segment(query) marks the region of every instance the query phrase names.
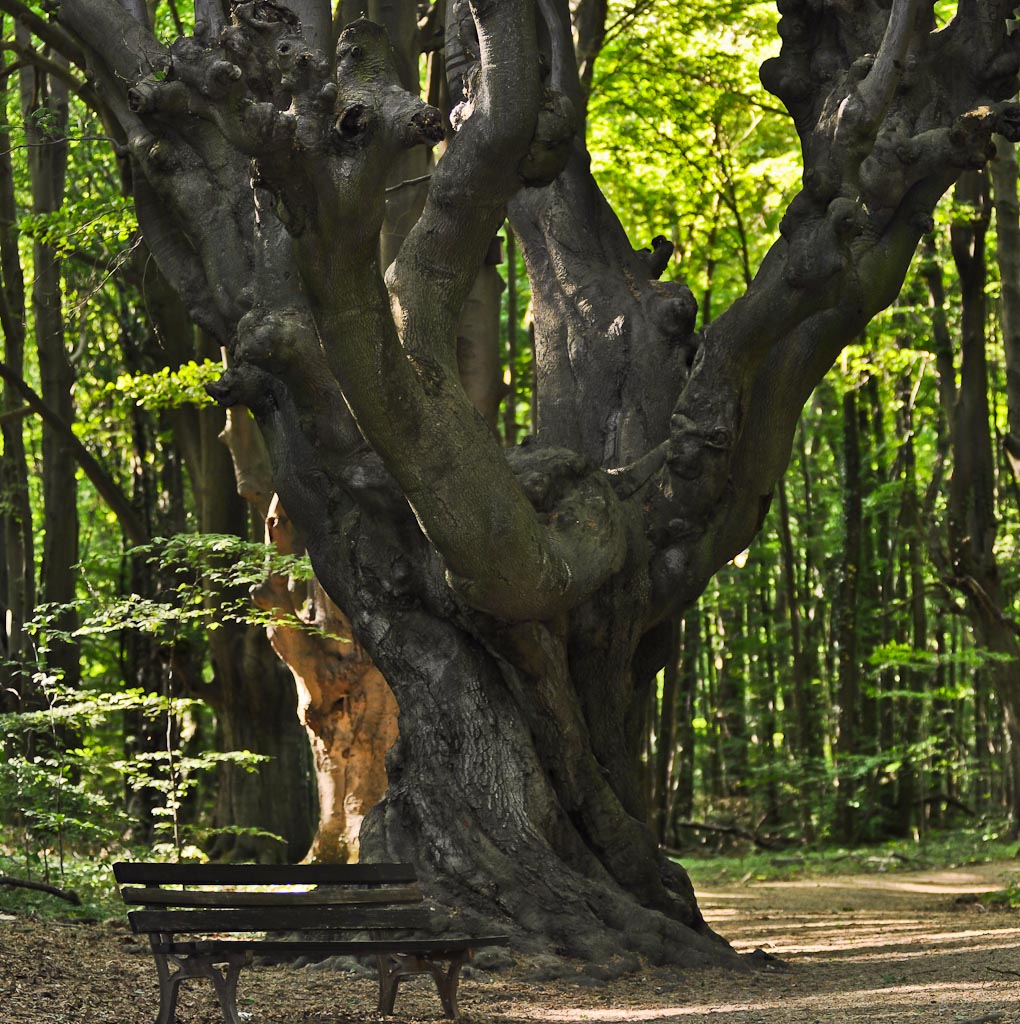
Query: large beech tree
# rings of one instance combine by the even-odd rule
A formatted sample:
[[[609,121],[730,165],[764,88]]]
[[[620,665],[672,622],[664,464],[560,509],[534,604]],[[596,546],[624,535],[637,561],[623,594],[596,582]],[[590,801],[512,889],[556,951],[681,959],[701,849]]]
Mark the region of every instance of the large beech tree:
[[[199,324],[228,350],[232,366],[212,390],[219,402],[252,410],[271,452],[277,492],[308,548],[319,579],[390,684],[400,706],[400,738],[388,757],[389,791],[362,826],[362,856],[410,861],[461,909],[512,928],[519,942],[593,958],[638,951],[658,960],[711,961],[733,956],[705,925],[685,873],[662,858],[647,826],[638,756],[648,689],[665,660],[677,616],[697,598],[713,574],[756,535],[786,463],[800,408],[841,350],[896,294],[937,201],[965,169],[984,165],[995,133],[1020,137],[1020,110],[1015,105],[1020,37],[1008,33],[1012,2],[960,0],[952,23],[938,31],[931,0],[781,0],[782,53],[762,68],[762,82],[790,111],[803,145],[804,184],[747,293],[698,333],[695,300],[682,282],[660,282],[670,243],[633,246],[590,175],[582,133],[587,82],[606,12],[596,0],[449,0],[439,12],[456,127],[402,84],[387,32],[365,18],[346,24],[320,0],[249,0],[226,11],[219,0],[196,0],[195,34],[165,45],[150,32],[141,0],[59,0],[54,25],[4,0],[46,42],[89,70],[123,154],[147,245]],[[536,336],[537,434],[504,450],[466,396],[457,368],[457,318],[503,218],[509,217],[531,277]],[[388,171],[409,150],[444,139],[421,212],[388,267],[379,258]]]

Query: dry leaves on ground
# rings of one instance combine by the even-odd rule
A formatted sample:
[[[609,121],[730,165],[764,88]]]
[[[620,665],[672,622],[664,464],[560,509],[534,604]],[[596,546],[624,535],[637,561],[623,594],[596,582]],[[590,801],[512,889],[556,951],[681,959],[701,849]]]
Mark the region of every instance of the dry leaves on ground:
[[[744,973],[650,968],[601,985],[585,974],[538,982],[535,962],[522,962],[506,973],[467,977],[460,998],[466,1024],[572,1024],[576,1022],[674,1022],[678,1024],[792,1024],[944,1022],[948,1024],[1013,1024],[1020,1021],[1020,916],[1014,911],[987,909],[979,895],[1003,886],[1016,866],[1001,862],[944,872],[852,876],[782,883],[754,883],[701,890],[706,917],[743,952],[760,946],[786,962],[788,969]],[[46,922],[0,913],[0,1024],[152,1024],[158,1002],[154,968],[146,949],[120,921],[91,924]],[[375,982],[313,967],[280,967],[250,969],[242,974],[239,998],[240,1013],[253,1024],[374,1024]],[[439,1021],[441,1017],[437,996],[422,979],[402,985],[394,1021]],[[182,987],[179,1024],[219,1024],[220,1018],[210,985],[193,981]]]

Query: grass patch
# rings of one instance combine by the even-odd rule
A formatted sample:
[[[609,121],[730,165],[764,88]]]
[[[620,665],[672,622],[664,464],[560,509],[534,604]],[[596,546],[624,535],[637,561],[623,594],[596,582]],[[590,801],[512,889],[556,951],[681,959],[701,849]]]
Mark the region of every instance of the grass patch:
[[[1012,859],[1020,853],[1017,841],[1009,837],[1005,822],[975,828],[932,833],[917,841],[904,839],[853,848],[823,844],[810,848],[794,848],[778,851],[751,849],[716,856],[695,849],[676,858],[694,877],[696,886],[716,885],[748,881],[766,881],[856,873],[945,869],[1002,859]]]

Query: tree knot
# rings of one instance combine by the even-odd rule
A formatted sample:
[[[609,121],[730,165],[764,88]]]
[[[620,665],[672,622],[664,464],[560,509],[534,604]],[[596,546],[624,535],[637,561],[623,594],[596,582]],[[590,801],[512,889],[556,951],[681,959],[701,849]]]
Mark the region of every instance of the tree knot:
[[[811,218],[798,225],[797,229],[789,232],[790,245],[784,276],[786,281],[791,287],[802,289],[819,285],[843,270],[850,262],[849,243],[864,232],[866,225],[866,213],[862,203],[844,196],[837,196],[828,205],[823,216]]]
[[[362,18],[353,22],[342,31],[338,39],[336,54],[338,81],[349,80],[364,84],[371,82],[399,83],[395,54],[386,31],[382,26]]]
[[[538,114],[535,131],[527,153],[519,168],[522,179],[527,187],[542,187],[551,183],[565,167],[570,154],[577,127],[577,117],[573,105],[565,95],[551,89],[546,89]]]

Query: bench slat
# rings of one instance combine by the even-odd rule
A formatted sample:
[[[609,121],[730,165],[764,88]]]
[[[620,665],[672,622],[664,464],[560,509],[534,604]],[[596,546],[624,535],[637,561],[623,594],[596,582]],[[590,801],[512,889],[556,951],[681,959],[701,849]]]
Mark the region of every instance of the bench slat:
[[[404,864],[348,864],[336,865],[322,864],[300,865],[210,864],[172,864],[149,862],[118,862],[112,867],[119,884],[148,885],[262,885],[409,883],[417,881],[413,866]]]
[[[265,892],[167,889],[150,887],[142,888],[122,888],[122,895],[125,902],[131,905],[145,905],[186,906],[215,908],[323,905],[360,905],[422,902],[422,893],[416,884],[411,886],[337,889],[303,892]]]
[[[428,930],[432,922],[430,910],[412,907],[374,908],[370,907],[279,907],[224,909],[160,910],[133,911],[128,915],[134,933],[169,932],[177,933],[273,931],[282,930],[362,929],[381,930]]]
[[[328,953],[334,955],[373,955],[389,953],[413,953],[442,955],[485,946],[509,944],[509,937],[504,935],[478,937],[363,941],[249,940],[205,940],[179,941],[157,944],[153,951],[157,953],[200,954],[214,954],[247,951],[255,953],[283,953],[298,956],[309,953]]]

